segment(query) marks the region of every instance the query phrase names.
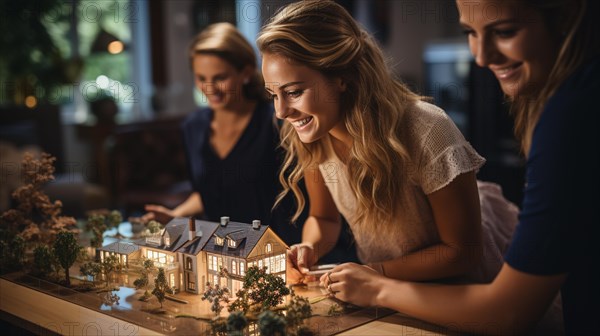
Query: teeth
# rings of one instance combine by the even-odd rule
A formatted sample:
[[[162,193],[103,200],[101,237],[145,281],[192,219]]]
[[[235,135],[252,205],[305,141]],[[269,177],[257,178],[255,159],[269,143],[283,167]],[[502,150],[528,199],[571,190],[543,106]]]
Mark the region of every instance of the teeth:
[[[506,68],[500,69],[497,70],[498,75],[499,74],[505,74],[514,69],[519,65],[514,65]]]
[[[297,121],[291,123],[296,127],[300,127],[305,125],[311,121],[312,119],[312,117],[310,117]]]

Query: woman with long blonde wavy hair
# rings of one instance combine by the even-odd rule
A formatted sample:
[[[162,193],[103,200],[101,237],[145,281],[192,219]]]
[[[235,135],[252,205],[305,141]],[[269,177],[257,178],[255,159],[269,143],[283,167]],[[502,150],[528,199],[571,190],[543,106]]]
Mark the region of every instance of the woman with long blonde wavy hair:
[[[516,220],[516,207],[503,199],[498,186],[476,182],[476,171],[485,162],[464,138],[443,110],[424,101],[392,75],[381,50],[372,36],[362,29],[344,8],[332,1],[300,1],[282,8],[261,30],[257,43],[263,57],[262,69],[266,87],[273,99],[277,117],[285,120],[281,129],[282,146],[288,152],[279,178],[285,189],[280,197],[291,191],[296,196],[299,214],[306,205],[297,183],[304,178],[310,200],[309,217],[303,225],[303,243],[291,246],[289,281],[301,281],[320,257],[329,251],[340,232],[340,212],[348,222],[353,233],[361,261],[389,277],[408,280],[489,281],[498,271],[502,261],[501,252]],[[490,230],[493,215],[481,210],[479,196],[499,203],[494,215],[502,214],[508,218],[502,232]]]

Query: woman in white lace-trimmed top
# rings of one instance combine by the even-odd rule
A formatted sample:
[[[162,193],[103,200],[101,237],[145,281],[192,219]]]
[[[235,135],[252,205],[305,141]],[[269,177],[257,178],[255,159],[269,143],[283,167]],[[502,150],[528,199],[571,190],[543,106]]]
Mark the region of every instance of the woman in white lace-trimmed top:
[[[476,172],[485,162],[468,143],[444,111],[426,102],[393,77],[384,60],[383,53],[371,36],[360,28],[344,8],[332,1],[302,1],[285,6],[260,32],[257,43],[263,57],[262,68],[267,90],[273,97],[277,117],[285,120],[281,130],[282,145],[288,152],[280,179],[286,193],[291,191],[297,196],[299,214],[306,203],[296,185],[301,178],[305,179],[310,201],[309,217],[303,227],[303,243],[291,247],[288,258],[295,272],[288,272],[288,281],[301,281],[311,267],[336,243],[341,227],[340,213],[346,218],[353,232],[361,261],[388,277],[419,281],[436,280],[486,282],[494,278],[502,263],[502,252],[516,222],[516,207],[502,198],[499,188],[494,185],[476,182]],[[493,225],[498,215],[511,218],[499,227]]]

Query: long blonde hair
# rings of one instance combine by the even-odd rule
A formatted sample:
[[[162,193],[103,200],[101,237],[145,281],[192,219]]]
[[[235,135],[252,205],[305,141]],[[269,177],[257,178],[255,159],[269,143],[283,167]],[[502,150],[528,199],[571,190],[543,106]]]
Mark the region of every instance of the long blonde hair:
[[[220,22],[209,25],[194,37],[188,48],[188,57],[191,68],[195,55],[208,54],[218,56],[233,66],[237,71],[241,71],[247,66],[253,67],[256,71],[248,83],[244,84],[244,95],[247,99],[256,100],[267,100],[264,88],[264,82],[260,73],[257,68],[256,56],[254,50],[250,44],[233,24],[225,22]]]
[[[371,223],[375,225],[388,220],[405,193],[408,180],[407,167],[410,157],[400,137],[403,131],[401,123],[406,110],[420,98],[392,76],[384,59],[383,53],[372,36],[363,30],[343,7],[332,1],[300,1],[282,8],[262,29],[256,42],[261,53],[276,54],[320,72],[329,78],[341,78],[347,87],[341,97],[341,111],[344,123],[353,140],[347,165],[350,186],[358,201],[357,222]],[[299,204],[293,220],[297,219],[306,203],[298,185],[306,170],[323,160],[320,142],[302,144],[294,128],[287,122],[281,128],[281,145],[286,151],[286,157],[279,177],[283,187],[277,203],[291,190]]]
[[[523,153],[528,156],[530,148],[534,129],[548,100],[563,82],[569,76],[578,68],[592,57],[599,54],[600,46],[599,39],[598,18],[592,15],[597,15],[597,11],[591,9],[592,1],[586,0],[526,0],[526,4],[540,12],[550,33],[558,39],[562,39],[555,63],[544,85],[537,88],[533,87],[533,91],[526,94],[515,97],[512,102],[511,111],[515,119],[515,135],[519,139]]]

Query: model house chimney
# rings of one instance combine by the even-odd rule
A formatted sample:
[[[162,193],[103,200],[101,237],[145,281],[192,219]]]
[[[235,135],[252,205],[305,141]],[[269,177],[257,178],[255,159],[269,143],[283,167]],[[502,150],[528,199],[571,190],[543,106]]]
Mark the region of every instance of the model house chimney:
[[[220,225],[224,227],[229,223],[230,218],[226,216],[222,216],[220,219]]]
[[[260,229],[261,225],[261,221],[259,220],[253,220],[252,223],[252,228],[256,230]]]
[[[193,240],[196,235],[196,225],[194,217],[190,217],[188,222],[189,224],[189,240]]]

